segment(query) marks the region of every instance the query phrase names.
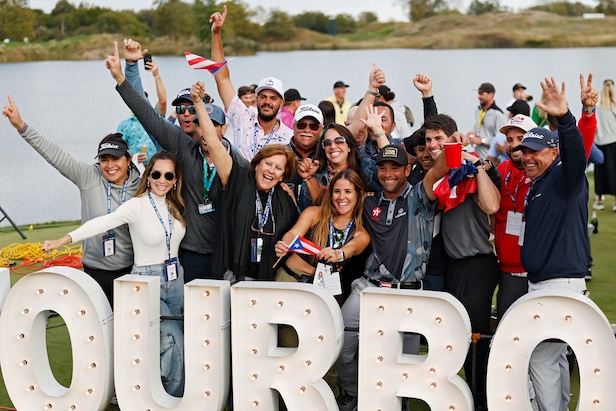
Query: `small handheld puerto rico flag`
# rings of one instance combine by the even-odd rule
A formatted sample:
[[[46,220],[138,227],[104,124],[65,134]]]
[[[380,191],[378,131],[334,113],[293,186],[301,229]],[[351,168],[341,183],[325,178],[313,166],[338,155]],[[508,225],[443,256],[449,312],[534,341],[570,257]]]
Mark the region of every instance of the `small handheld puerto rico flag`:
[[[208,70],[211,74],[215,74],[218,70],[226,65],[228,61],[220,62],[216,62],[197,55],[187,51],[185,51],[185,56],[190,67],[197,70],[202,69]]]
[[[289,245],[288,252],[294,252],[304,254],[314,255],[318,255],[318,254],[321,249],[319,246],[303,237],[298,235]]]

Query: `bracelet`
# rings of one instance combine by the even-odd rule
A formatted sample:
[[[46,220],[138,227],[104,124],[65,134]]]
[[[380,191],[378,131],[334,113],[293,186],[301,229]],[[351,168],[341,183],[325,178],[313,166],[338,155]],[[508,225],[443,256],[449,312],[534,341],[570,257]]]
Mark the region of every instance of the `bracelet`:
[[[345,258],[344,251],[342,249],[338,249],[340,250],[336,250],[338,251],[340,255],[340,260],[339,258],[338,262],[341,262],[345,260]]]
[[[377,91],[367,90],[366,94],[367,93],[373,95],[375,97],[379,97],[381,96],[379,92]]]
[[[374,137],[377,138],[384,136],[386,133],[383,131],[380,132],[375,134]]]
[[[302,180],[305,182],[306,182],[314,178],[314,175],[312,175],[309,177]]]
[[[596,106],[594,107],[590,110],[586,109],[587,108],[583,108],[583,110],[582,110],[584,114],[586,114],[590,115],[596,112]]]

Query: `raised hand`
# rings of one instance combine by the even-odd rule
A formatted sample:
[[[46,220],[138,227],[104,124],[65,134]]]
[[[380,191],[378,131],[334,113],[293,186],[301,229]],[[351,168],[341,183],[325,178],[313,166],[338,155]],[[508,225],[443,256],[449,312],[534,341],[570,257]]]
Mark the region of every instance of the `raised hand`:
[[[122,72],[119,55],[118,42],[114,40],[114,55],[108,55],[105,61],[106,68],[109,69],[112,76],[116,81],[118,85],[122,84],[126,78]]]
[[[422,97],[428,97],[432,96],[432,82],[431,78],[427,75],[423,74],[416,74],[413,80],[413,83],[416,89],[422,93]]]
[[[370,106],[366,107],[366,112],[367,116],[366,119],[360,117],[360,121],[374,132],[382,131],[382,117],[374,106]]]
[[[598,91],[594,88],[592,86],[593,73],[589,73],[587,82],[584,85],[585,82],[583,73],[580,73],[580,88],[581,92],[580,94],[581,98],[581,102],[585,110],[591,110],[597,105],[598,101]]]
[[[567,113],[568,109],[568,105],[566,99],[565,88],[565,83],[562,81],[562,88],[559,90],[559,86],[554,77],[550,78],[545,78],[540,84],[543,91],[546,97],[546,104],[544,104],[539,101],[536,102],[536,106],[543,110],[547,113],[556,117],[560,117]]]
[[[373,63],[371,71],[369,77],[369,87],[372,89],[377,89],[386,82],[386,78],[384,72]]]
[[[209,21],[212,24],[211,29],[212,33],[220,33],[224,25],[226,19],[227,13],[227,7],[228,6],[224,5],[222,15],[220,12],[216,12],[211,15]]]
[[[190,91],[193,102],[197,102],[202,101],[205,94],[205,87],[204,82],[200,81],[197,81],[196,83],[191,86],[191,90]]]
[[[300,177],[305,180],[313,177],[316,173],[319,167],[320,162],[317,160],[313,160],[309,158],[306,158],[299,161],[297,167],[297,172]]]
[[[5,117],[7,117],[12,126],[16,128],[18,131],[22,130],[25,126],[24,122],[21,118],[19,111],[15,104],[10,95],[8,95],[8,105],[3,108],[2,113]]]
[[[127,62],[133,64],[144,57],[148,51],[147,49],[143,50],[141,48],[141,44],[133,39],[124,39],[123,44],[124,42],[124,57]]]
[[[151,62],[146,63],[146,68],[151,71],[153,76],[156,77],[159,75],[159,69],[157,64],[155,60],[153,58]]]

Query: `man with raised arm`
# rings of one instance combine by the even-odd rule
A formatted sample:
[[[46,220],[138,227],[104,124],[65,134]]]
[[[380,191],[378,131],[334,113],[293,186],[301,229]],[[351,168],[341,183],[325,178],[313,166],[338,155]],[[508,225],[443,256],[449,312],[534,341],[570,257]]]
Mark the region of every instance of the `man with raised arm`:
[[[583,138],[576,124],[576,120],[568,108],[565,91],[565,82],[561,88],[554,78],[546,79],[540,84],[546,97],[546,103],[536,102],[537,106],[558,120],[558,136],[544,128],[533,128],[525,134],[521,144],[513,150],[522,152],[522,163],[531,183],[526,199],[521,231],[521,261],[528,274],[529,292],[547,289],[569,290],[576,293],[587,294],[585,279],[589,249],[587,228],[588,214],[588,184],[585,173],[586,159]],[[569,364],[566,357],[567,345],[563,342],[542,341],[534,350],[530,360],[530,374],[540,411],[567,411],[570,398]],[[580,74],[582,100],[585,110],[597,101],[597,92],[592,86],[592,73],[584,85],[584,76]]]
[[[180,103],[185,110],[179,117],[183,119],[180,130],[158,115],[154,109],[132,86],[126,79],[121,69],[118,47],[116,41],[114,54],[106,58],[106,65],[117,84],[116,89],[149,134],[155,137],[164,149],[176,154],[178,163],[184,178],[181,193],[186,203],[186,210],[183,215],[186,220],[187,231],[179,250],[179,259],[184,269],[186,282],[196,278],[210,278],[223,279],[222,261],[213,261],[214,258],[221,257],[221,253],[214,254],[214,248],[222,245],[215,241],[219,220],[218,216],[224,209],[219,202],[221,187],[218,175],[210,160],[208,146],[204,139],[196,136],[197,132],[193,122],[196,117],[193,105],[189,105],[190,91]],[[241,157],[222,136],[226,128],[223,110],[219,107],[207,104],[208,113],[215,126],[218,138],[222,140],[232,156]],[[125,58],[129,60],[138,60],[142,55],[140,45],[124,50]],[[246,168],[249,163],[242,161]]]
[[[236,93],[230,78],[229,68],[226,64],[216,74],[215,78],[218,90],[229,118],[234,135],[234,142],[238,150],[247,160],[251,160],[261,148],[269,144],[288,144],[294,132],[279,120],[278,113],[285,103],[284,96],[284,89],[282,81],[274,77],[267,77],[260,80],[255,91],[257,95],[257,114],[248,109]],[[225,5],[222,14],[218,12],[213,13],[210,18],[212,37],[212,60],[219,62],[225,62],[221,34],[227,14],[227,9]]]

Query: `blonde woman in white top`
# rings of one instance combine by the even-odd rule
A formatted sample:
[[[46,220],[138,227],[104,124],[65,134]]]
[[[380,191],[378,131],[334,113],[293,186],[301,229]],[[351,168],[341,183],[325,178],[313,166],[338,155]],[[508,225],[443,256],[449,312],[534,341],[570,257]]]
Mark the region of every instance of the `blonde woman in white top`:
[[[613,79],[604,80],[599,103],[596,110],[597,124],[595,143],[604,155],[604,162],[601,164],[595,164],[594,176],[596,199],[593,205],[594,209],[601,210],[605,208],[603,201],[604,195],[616,195],[616,98]],[[611,209],[616,212],[616,199]]]

